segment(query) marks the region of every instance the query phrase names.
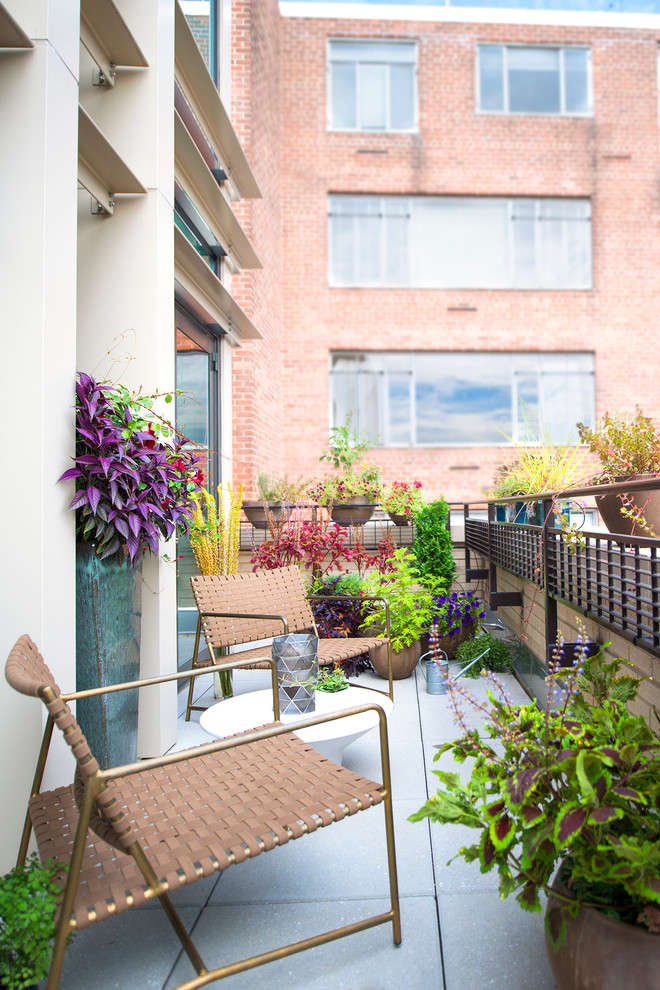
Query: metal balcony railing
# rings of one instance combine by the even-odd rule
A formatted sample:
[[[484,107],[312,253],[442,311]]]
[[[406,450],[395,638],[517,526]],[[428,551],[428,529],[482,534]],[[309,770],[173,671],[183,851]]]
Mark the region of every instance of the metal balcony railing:
[[[619,535],[597,530],[581,530],[579,547],[572,536],[555,527],[552,493],[539,496],[489,501],[487,520],[471,517],[471,505],[465,505],[465,560],[468,579],[489,578],[491,607],[522,604],[522,596],[519,592],[500,593],[497,588],[497,567],[539,587],[545,597],[546,642],[550,653],[557,638],[557,603],[562,602],[608,629],[655,655],[660,656],[660,540],[644,535],[635,536]],[[496,520],[496,506],[513,502],[541,502],[541,525],[502,522]],[[660,489],[660,479],[598,487],[597,494],[608,491],[634,493],[635,488]],[[594,488],[561,492],[561,500],[594,495]],[[487,568],[475,567],[471,555],[486,559]]]

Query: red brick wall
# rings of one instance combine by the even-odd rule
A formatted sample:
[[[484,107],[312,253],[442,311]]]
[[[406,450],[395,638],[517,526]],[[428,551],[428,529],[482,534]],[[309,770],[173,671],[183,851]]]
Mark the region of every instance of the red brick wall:
[[[282,18],[281,23],[281,267],[282,311],[283,465],[290,474],[319,474],[318,453],[327,440],[329,421],[329,349],[418,350],[589,350],[596,354],[596,410],[634,410],[636,404],[660,420],[653,345],[657,335],[660,276],[657,48],[660,32],[613,29]],[[327,192],[590,197],[592,205],[593,291],[499,291],[327,289]],[[418,39],[420,131],[417,135],[346,134],[326,132],[326,38],[358,36]],[[475,44],[480,41],[591,45],[593,62],[594,118],[488,116],[475,113]],[[383,464],[387,478],[421,479],[427,495],[443,492],[450,501],[477,496],[492,480],[493,466],[509,456],[500,448],[428,448],[373,450],[368,457]],[[254,147],[247,151],[257,172],[261,163]],[[450,311],[464,303],[476,311]]]
[[[244,484],[246,497],[253,491],[259,470],[281,477],[285,470],[282,459],[282,433],[283,399],[282,387],[283,333],[281,306],[281,238],[280,159],[282,146],[280,128],[280,87],[279,14],[277,0],[234,0],[232,11],[232,120],[264,198],[238,204],[236,212],[263,265],[263,269],[232,277],[232,293],[263,335],[261,341],[247,341],[232,354],[233,374],[233,482]]]

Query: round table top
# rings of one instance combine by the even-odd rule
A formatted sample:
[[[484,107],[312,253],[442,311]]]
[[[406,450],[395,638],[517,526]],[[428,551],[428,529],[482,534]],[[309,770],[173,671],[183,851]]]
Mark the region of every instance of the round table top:
[[[272,689],[246,693],[223,700],[207,709],[200,717],[200,723],[203,729],[214,737],[226,737],[273,721]],[[388,695],[374,690],[351,686],[345,690],[334,693],[315,691],[315,711],[302,715],[282,715],[282,723],[298,721],[304,718],[368,704],[377,704],[389,716],[394,705]],[[373,710],[309,727],[296,733],[304,741],[313,745],[317,742],[334,739],[338,740],[352,736],[357,737],[378,724],[378,713]]]

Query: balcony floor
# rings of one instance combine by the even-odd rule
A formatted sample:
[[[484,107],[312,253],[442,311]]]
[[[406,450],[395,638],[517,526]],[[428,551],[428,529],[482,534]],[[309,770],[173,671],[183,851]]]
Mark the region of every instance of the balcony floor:
[[[435,789],[431,769],[435,745],[457,735],[446,697],[428,695],[420,668],[410,678],[395,683],[395,706],[389,726],[403,943],[393,946],[390,926],[384,925],[217,982],[226,990],[310,990],[392,990],[397,987],[415,990],[552,990],[556,987],[545,956],[542,916],[525,913],[513,899],[499,902],[496,873],[481,875],[477,864],[445,863],[476,834],[466,829],[406,821]],[[325,829],[176,893],[173,898],[208,965],[235,960],[389,908],[382,810],[376,809]],[[159,905],[148,905],[83,931],[74,941],[65,961],[61,990],[167,990],[194,974]],[[379,780],[378,735],[372,731],[345,750],[344,765]],[[236,693],[269,686],[269,675],[259,670],[235,673]],[[180,716],[178,747],[210,740],[195,720],[186,724]],[[513,677],[509,686],[514,699],[529,700]],[[382,680],[362,674],[357,683],[383,687]],[[468,681],[474,694],[485,694],[484,681]],[[213,703],[209,687],[202,703]]]

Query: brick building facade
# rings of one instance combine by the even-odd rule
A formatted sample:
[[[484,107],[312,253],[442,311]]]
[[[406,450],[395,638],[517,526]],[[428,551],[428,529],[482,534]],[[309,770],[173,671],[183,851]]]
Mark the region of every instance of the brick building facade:
[[[341,422],[363,362],[360,421],[370,434],[389,429],[390,438],[367,456],[383,465],[387,480],[420,478],[428,494],[444,493],[450,500],[478,497],[508,453],[502,435],[521,435],[524,401],[556,440],[565,423],[639,406],[659,419],[653,352],[660,276],[658,86],[659,18],[502,11],[488,22],[480,11],[416,8],[418,20],[404,20],[379,6],[367,20],[338,5],[290,4],[235,4],[234,111],[268,204],[251,207],[270,210],[265,245],[278,270],[241,275],[241,299],[266,338],[246,345],[235,363],[235,469],[248,485],[260,468],[291,475],[321,473],[318,458],[333,420]],[[412,102],[412,118],[361,122],[350,107],[356,86],[389,87]],[[500,225],[508,260],[476,257]],[[391,45],[404,42],[413,53],[413,84],[386,60],[407,58]],[[530,108],[530,91],[557,85],[557,105]],[[348,373],[338,371],[332,398],[331,372],[349,354]],[[368,211],[375,211],[391,234],[376,231]],[[458,352],[467,356],[457,371],[448,359]],[[250,16],[252,48],[240,26]],[[402,243],[410,255],[402,277]],[[407,210],[407,229],[395,218]]]

